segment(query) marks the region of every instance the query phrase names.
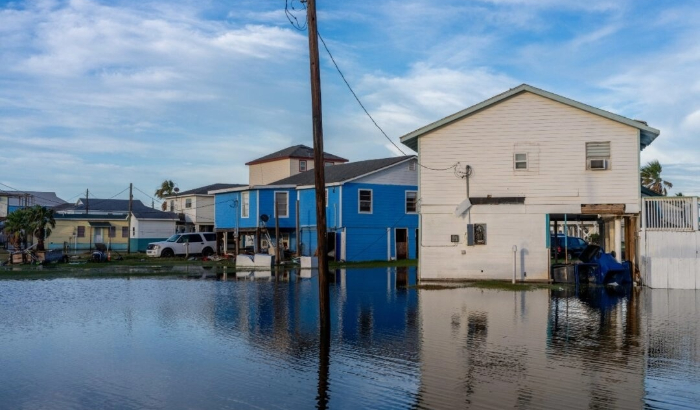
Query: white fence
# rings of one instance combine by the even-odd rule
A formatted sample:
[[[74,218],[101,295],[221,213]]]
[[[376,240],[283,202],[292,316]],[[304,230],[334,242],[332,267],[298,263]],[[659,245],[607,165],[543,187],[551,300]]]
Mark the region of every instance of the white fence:
[[[640,268],[644,285],[654,288],[693,289],[700,289],[700,229],[698,197],[665,197],[663,198],[643,198],[642,217],[642,230],[640,236]]]
[[[698,231],[698,197],[654,197],[652,198],[643,198],[643,208],[642,229],[647,230]]]

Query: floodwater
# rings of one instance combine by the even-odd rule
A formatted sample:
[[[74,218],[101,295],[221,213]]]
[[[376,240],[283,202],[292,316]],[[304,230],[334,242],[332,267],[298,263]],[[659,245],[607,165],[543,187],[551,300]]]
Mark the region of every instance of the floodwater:
[[[700,404],[700,291],[633,289],[616,291],[604,288],[539,290],[519,292],[462,288],[443,290],[415,290],[415,269],[337,270],[331,285],[331,339],[318,340],[317,278],[303,278],[293,273],[278,280],[265,275],[223,275],[204,270],[180,277],[23,280],[0,280],[0,409],[260,409],[359,408],[390,409],[521,408],[525,409],[606,408],[698,408]]]

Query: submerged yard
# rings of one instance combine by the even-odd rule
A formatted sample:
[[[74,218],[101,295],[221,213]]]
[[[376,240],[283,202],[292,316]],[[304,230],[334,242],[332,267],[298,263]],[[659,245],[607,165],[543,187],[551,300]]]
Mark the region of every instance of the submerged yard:
[[[135,263],[74,269],[64,264],[41,271],[0,271],[0,399],[5,408],[140,409],[220,408],[417,408],[421,409],[482,408],[661,408],[694,407],[700,397],[700,292],[631,288],[578,288],[544,285],[515,285],[496,283],[417,285],[414,267],[334,268],[331,283],[332,332],[329,340],[319,340],[316,276],[291,269],[274,276],[273,272],[235,272],[228,267],[181,263],[155,268]]]

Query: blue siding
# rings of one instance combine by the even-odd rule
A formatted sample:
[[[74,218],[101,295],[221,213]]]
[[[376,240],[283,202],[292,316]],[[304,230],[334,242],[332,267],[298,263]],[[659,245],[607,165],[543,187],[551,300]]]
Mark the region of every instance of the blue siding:
[[[417,186],[382,185],[370,184],[348,183],[342,186],[342,207],[340,203],[341,187],[328,187],[327,227],[329,231],[346,231],[346,261],[387,260],[387,227],[389,231],[389,256],[395,259],[395,228],[408,228],[408,246],[409,258],[416,258],[416,230],[418,226],[418,214],[405,214],[405,199],[406,191],[417,191]],[[308,256],[313,254],[317,246],[317,238],[315,228],[315,194],[313,189],[300,190],[300,216],[302,253]],[[359,189],[371,189],[373,194],[372,214],[359,214]]]
[[[354,183],[348,183],[343,186],[343,223],[346,228],[346,260],[387,260],[387,228],[389,228],[389,254],[391,258],[396,258],[395,245],[395,236],[396,228],[408,228],[408,246],[409,258],[415,258],[416,245],[415,241],[418,218],[418,214],[407,214],[405,210],[405,199],[406,191],[416,191],[418,186],[383,185]],[[359,213],[359,189],[372,189],[372,214]]]
[[[215,194],[215,227],[218,229],[235,229],[237,221],[235,220],[238,214],[238,223],[240,228],[240,192],[229,192],[227,193]]]

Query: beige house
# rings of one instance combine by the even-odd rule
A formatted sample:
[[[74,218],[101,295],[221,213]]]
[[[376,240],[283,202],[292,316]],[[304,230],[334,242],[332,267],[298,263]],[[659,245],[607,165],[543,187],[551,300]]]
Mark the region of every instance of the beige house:
[[[249,168],[249,186],[264,185],[289,177],[308,170],[313,169],[314,165],[313,149],[304,145],[296,145],[262,157],[246,163]],[[348,160],[329,153],[324,153],[324,162],[328,165],[340,164],[348,162]]]
[[[403,136],[401,141],[419,154],[420,275],[422,279],[510,279],[515,275],[518,280],[547,280],[549,276],[550,254],[550,234],[555,220],[561,224],[576,221],[602,220],[613,233],[613,243],[606,243],[607,250],[615,250],[618,258],[622,256],[622,237],[626,239],[628,259],[635,259],[636,232],[641,206],[639,170],[641,151],[661,133],[643,122],[629,119],[525,84]],[[623,218],[628,229],[622,231]]]

